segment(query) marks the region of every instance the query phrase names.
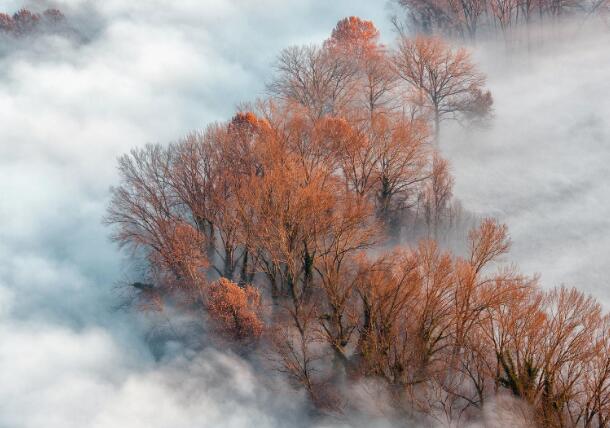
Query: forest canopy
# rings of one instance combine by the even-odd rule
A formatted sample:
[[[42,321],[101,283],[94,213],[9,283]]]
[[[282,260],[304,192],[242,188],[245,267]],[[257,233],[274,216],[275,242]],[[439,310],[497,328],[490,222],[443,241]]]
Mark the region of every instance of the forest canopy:
[[[485,403],[499,395],[512,395],[539,426],[607,426],[610,415],[609,319],[597,301],[572,288],[540,289],[537,277],[526,276],[505,260],[511,244],[507,228],[491,217],[476,222],[464,236],[463,251],[452,251],[443,244],[446,236],[473,223],[454,198],[450,164],[439,151],[444,121],[456,120],[465,127],[491,120],[494,100],[468,50],[454,46],[438,35],[401,36],[395,48],[383,45],[374,23],[353,16],[340,21],[321,45],[296,46],[280,51],[267,89],[268,97],[247,105],[226,122],[216,123],[173,144],[137,147],[119,159],[120,184],[114,188],[106,219],[118,244],[147,266],[142,281],[132,284],[139,307],[159,309],[172,304],[199,317],[221,341],[244,355],[265,355],[271,367],[305,392],[318,412],[337,413],[350,410],[349,385],[367,378],[383,383],[392,410],[400,417],[464,423],[477,419]]]

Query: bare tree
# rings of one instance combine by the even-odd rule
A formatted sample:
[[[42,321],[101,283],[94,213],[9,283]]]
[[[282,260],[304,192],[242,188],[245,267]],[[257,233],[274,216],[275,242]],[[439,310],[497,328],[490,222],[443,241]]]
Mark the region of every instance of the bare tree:
[[[441,121],[450,118],[456,119],[465,118],[466,113],[477,112],[477,116],[484,116],[489,114],[491,110],[491,97],[488,92],[483,92],[485,81],[485,76],[478,72],[471,60],[468,52],[462,48],[454,50],[445,42],[437,37],[429,37],[419,36],[414,39],[402,38],[394,58],[395,71],[408,85],[424,95],[426,104],[433,118],[435,134],[438,142]],[[479,105],[483,100],[485,105]]]
[[[423,205],[424,215],[429,235],[432,235],[433,239],[438,239],[438,233],[444,219],[449,221],[452,214],[450,205],[452,194],[454,181],[452,176],[450,175],[448,162],[435,153],[432,164],[432,172],[429,180],[426,182],[423,194]]]
[[[290,47],[282,51],[278,58],[276,66],[276,77],[268,86],[269,92],[283,100],[297,103],[306,107],[312,118],[319,118],[328,114],[335,114],[339,112],[348,104],[353,93],[352,89],[357,71],[354,62],[337,55],[331,55],[329,51],[315,46]]]

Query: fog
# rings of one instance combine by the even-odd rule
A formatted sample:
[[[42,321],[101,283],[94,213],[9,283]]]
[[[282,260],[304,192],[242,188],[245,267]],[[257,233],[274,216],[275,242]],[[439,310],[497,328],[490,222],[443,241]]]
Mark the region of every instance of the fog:
[[[116,156],[147,142],[169,142],[210,122],[228,118],[237,103],[262,95],[273,57],[287,45],[322,41],[340,17],[355,15],[374,20],[388,42],[393,37],[383,2],[360,0],[286,2],[270,0],[263,5],[245,0],[126,1],[122,0],[50,2],[2,1],[2,11],[13,12],[26,5],[36,10],[53,4],[64,11],[84,37],[77,41],[50,34],[0,48],[0,372],[0,426],[21,427],[263,427],[311,425],[303,398],[278,380],[262,382],[253,366],[227,351],[203,343],[200,351],[174,337],[163,316],[136,314],[122,309],[123,295],[117,285],[130,275],[131,267],[108,239],[109,230],[100,224],[108,199],[108,187],[117,183]],[[571,35],[547,54],[504,60],[501,44],[478,45],[475,56],[487,74],[495,100],[495,119],[487,130],[446,132],[441,148],[451,161],[457,184],[455,193],[467,209],[481,215],[494,215],[509,225],[514,244],[510,257],[527,273],[540,272],[544,286],[575,285],[610,303],[605,281],[610,240],[607,165],[610,155],[609,35],[585,29]],[[342,425],[343,421],[314,421],[321,426]]]
[[[455,132],[443,141],[443,151],[451,161],[456,179],[456,194],[466,208],[482,215],[493,215],[508,225],[513,241],[510,259],[515,262],[527,273],[540,273],[543,287],[553,287],[563,284],[577,287],[596,296],[608,307],[610,303],[608,252],[610,248],[610,183],[608,176],[610,157],[610,57],[608,53],[610,31],[591,22],[587,26],[567,24],[555,34],[546,34],[544,42],[533,46],[530,53],[506,55],[503,44],[482,45],[474,54],[481,67],[489,76],[488,83],[495,99],[493,123],[485,130]]]

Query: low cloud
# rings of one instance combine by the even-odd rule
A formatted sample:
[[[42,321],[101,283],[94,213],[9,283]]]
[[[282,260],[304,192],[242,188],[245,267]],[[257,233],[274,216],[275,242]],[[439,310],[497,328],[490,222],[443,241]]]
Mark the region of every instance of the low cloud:
[[[473,132],[456,132],[443,142],[443,150],[452,162],[456,179],[456,194],[467,208],[481,215],[492,215],[507,223],[514,242],[510,258],[528,273],[539,272],[545,287],[564,285],[574,286],[599,298],[607,307],[610,303],[608,255],[610,248],[610,184],[607,173],[610,156],[610,83],[607,78],[610,73],[610,57],[606,54],[610,39],[610,31],[591,22],[585,26],[566,23],[563,28],[545,32],[545,40],[531,47],[531,52],[507,54],[502,43],[491,43],[477,48],[475,55],[481,67],[489,76],[489,86],[495,98],[495,118],[490,129]]]

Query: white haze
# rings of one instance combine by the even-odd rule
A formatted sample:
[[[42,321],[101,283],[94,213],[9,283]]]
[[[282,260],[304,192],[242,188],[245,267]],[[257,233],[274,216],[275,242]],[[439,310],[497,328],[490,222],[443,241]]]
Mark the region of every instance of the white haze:
[[[122,297],[115,286],[129,271],[100,222],[108,200],[108,187],[116,183],[115,157],[146,142],[169,142],[209,122],[229,118],[236,103],[261,95],[274,57],[283,46],[323,40],[338,19],[352,14],[375,20],[387,40],[392,38],[383,2],[318,0],[301,2],[229,0],[139,1],[114,0],[53,2],[80,25],[92,24],[97,30],[86,44],[75,44],[54,35],[35,40],[29,48],[14,49],[0,59],[0,368],[0,426],[21,427],[270,427],[310,425],[301,395],[289,393],[282,383],[264,384],[253,367],[230,352],[208,347],[199,353],[178,341],[156,340],[159,320],[118,309]],[[481,47],[477,53],[496,99],[496,117],[491,130],[469,134],[457,131],[442,147],[452,161],[457,181],[456,195],[475,213],[496,215],[509,224],[515,243],[511,257],[527,272],[541,272],[545,285],[574,284],[608,301],[605,282],[610,241],[607,165],[610,160],[610,106],[608,34],[601,36],[585,36],[524,65],[520,59],[503,65],[497,46]],[[41,2],[0,1],[1,11],[12,12],[23,6],[42,7]]]
[[[477,50],[474,57],[488,76],[488,85],[494,97],[495,117],[490,128],[482,131],[450,133],[443,143],[443,151],[451,161],[456,179],[456,194],[468,209],[482,215],[492,215],[507,223],[514,243],[509,260],[516,262],[526,274],[540,273],[543,287],[552,287],[561,285],[574,286],[595,295],[610,309],[610,198],[610,53],[610,27],[598,27],[592,20],[587,26],[566,24],[554,35],[547,32],[542,43],[533,45],[529,56],[525,53],[507,55],[502,44],[490,44]]]

